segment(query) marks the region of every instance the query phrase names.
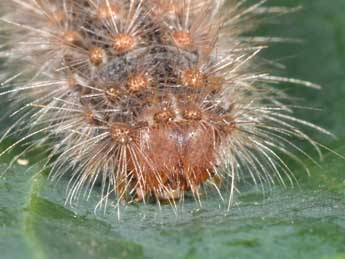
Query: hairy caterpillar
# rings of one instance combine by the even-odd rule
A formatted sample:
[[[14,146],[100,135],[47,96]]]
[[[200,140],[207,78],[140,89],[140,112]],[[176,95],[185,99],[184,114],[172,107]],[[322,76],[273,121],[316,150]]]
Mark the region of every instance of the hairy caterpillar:
[[[19,145],[25,146],[22,155],[41,143],[48,143],[49,151],[45,167],[49,167],[51,180],[58,180],[65,175],[69,177],[67,202],[74,203],[83,193],[90,194],[97,182],[101,183],[102,198],[97,206],[105,206],[111,196],[119,206],[122,201],[132,202],[163,201],[173,204],[189,192],[201,203],[202,185],[209,183],[223,196],[219,182],[228,183],[229,197],[225,197],[230,205],[238,182],[248,175],[255,185],[295,182],[294,174],[281,156],[286,156],[305,166],[298,154],[314,160],[295,143],[294,138],[310,143],[320,154],[321,144],[309,137],[300,127],[305,126],[330,135],[326,130],[295,117],[287,95],[272,84],[281,82],[299,84],[313,88],[318,86],[304,81],[272,76],[256,66],[256,57],[266,47],[270,39],[242,36],[259,22],[262,14],[289,12],[286,8],[264,7],[265,0],[249,5],[244,1],[231,1],[226,4],[221,0],[10,0],[0,4],[4,14],[1,19],[3,35],[10,34],[9,40],[1,46],[1,56],[6,58],[6,77],[1,86],[0,94],[8,99],[16,121],[2,136],[1,140],[14,135],[21,135],[20,139],[0,153],[0,157]]]

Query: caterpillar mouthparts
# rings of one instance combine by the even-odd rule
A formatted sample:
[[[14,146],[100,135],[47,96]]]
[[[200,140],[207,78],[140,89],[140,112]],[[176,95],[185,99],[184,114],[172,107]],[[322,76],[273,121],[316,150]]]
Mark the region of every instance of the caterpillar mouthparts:
[[[0,4],[5,13],[1,19],[5,32],[10,34],[9,41],[1,47],[0,55],[7,58],[8,78],[2,84],[0,95],[6,95],[16,120],[2,138],[25,133],[18,141],[2,152],[0,157],[20,144],[25,146],[24,154],[40,144],[48,143],[49,155],[45,164],[50,170],[51,180],[58,180],[65,175],[69,177],[67,202],[73,203],[84,193],[89,194],[99,182],[102,197],[97,207],[105,206],[111,196],[119,206],[122,201],[135,202],[153,200],[174,204],[190,191],[200,203],[203,185],[211,183],[222,197],[220,182],[228,182],[230,194],[228,200],[230,206],[238,182],[247,176],[257,185],[289,181],[293,184],[295,176],[281,156],[287,156],[304,166],[303,162],[293,151],[310,158],[292,139],[296,138],[309,142],[319,153],[321,145],[301,130],[300,126],[307,126],[327,134],[326,130],[296,117],[285,93],[269,84],[281,82],[301,84],[315,89],[319,86],[299,80],[272,76],[257,69],[257,55],[266,47],[270,39],[241,36],[256,25],[262,14],[278,11],[282,14],[290,9],[264,7],[265,0],[248,7],[244,1],[233,1],[225,5],[222,0],[10,0]],[[19,71],[11,76],[12,69]]]

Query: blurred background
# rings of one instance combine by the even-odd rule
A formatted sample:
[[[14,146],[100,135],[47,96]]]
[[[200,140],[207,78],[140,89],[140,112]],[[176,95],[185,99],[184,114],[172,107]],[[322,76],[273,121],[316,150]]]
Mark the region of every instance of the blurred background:
[[[0,179],[0,258],[8,259],[25,258],[59,258],[83,259],[92,258],[185,258],[267,259],[272,258],[345,259],[345,162],[325,149],[325,159],[321,163],[321,168],[310,164],[312,174],[310,178],[300,169],[295,170],[301,186],[285,189],[279,186],[264,196],[248,188],[239,196],[237,204],[227,216],[217,208],[217,201],[208,200],[207,208],[195,210],[193,204],[186,204],[182,215],[176,216],[168,205],[159,212],[156,206],[148,206],[144,209],[139,205],[130,206],[122,211],[121,220],[116,220],[118,215],[115,209],[105,214],[101,213],[94,215],[93,209],[97,196],[75,208],[64,205],[64,183],[52,184],[47,181],[46,174],[37,174],[39,168],[16,165]],[[345,155],[345,0],[270,0],[267,5],[291,7],[304,6],[301,11],[272,19],[257,31],[254,35],[301,39],[302,43],[285,43],[273,44],[271,48],[264,52],[264,56],[285,65],[287,68],[274,68],[274,74],[301,79],[322,85],[323,91],[317,91],[302,87],[286,86],[287,91],[299,98],[305,98],[305,105],[323,109],[319,111],[299,110],[298,115],[327,129],[338,136],[336,140],[313,132],[309,133],[340,154]],[[0,173],[7,168],[9,160],[1,159]]]

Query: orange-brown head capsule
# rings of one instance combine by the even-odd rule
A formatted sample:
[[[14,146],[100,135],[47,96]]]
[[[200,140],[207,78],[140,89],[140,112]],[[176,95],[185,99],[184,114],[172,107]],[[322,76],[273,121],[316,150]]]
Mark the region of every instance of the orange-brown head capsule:
[[[200,70],[196,69],[189,69],[187,70],[182,72],[181,77],[181,83],[185,86],[197,89],[203,87],[205,84],[205,76]]]
[[[106,53],[105,52],[102,48],[97,47],[90,49],[89,55],[90,61],[93,65],[98,66],[105,62],[106,57]]]
[[[146,89],[149,87],[150,81],[148,77],[144,74],[142,73],[140,74],[136,74],[132,75],[128,78],[127,87],[129,91],[133,93],[137,93]]]
[[[112,40],[112,44],[113,48],[118,54],[122,54],[129,51],[135,47],[136,43],[136,39],[132,36],[125,33],[120,33],[113,36]]]
[[[185,31],[176,31],[171,34],[171,36],[173,41],[176,46],[183,49],[189,49],[193,48],[193,40],[192,36],[189,32]]]

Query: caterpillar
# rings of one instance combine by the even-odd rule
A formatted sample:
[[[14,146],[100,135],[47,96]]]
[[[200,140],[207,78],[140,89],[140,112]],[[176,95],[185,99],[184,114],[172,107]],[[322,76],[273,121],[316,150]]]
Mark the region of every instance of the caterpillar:
[[[18,140],[0,153],[0,157],[18,146],[23,146],[22,155],[40,145],[47,145],[48,152],[43,168],[49,168],[51,180],[57,181],[63,177],[69,178],[65,202],[73,204],[82,197],[88,197],[96,185],[100,186],[101,198],[97,206],[106,207],[110,198],[118,207],[123,203],[155,201],[174,204],[190,193],[201,205],[203,188],[208,183],[230,207],[238,190],[237,184],[246,178],[258,186],[297,181],[284,156],[305,166],[301,155],[314,161],[294,140],[302,140],[310,144],[321,155],[321,145],[304,131],[305,126],[330,136],[328,131],[295,116],[292,100],[277,84],[301,85],[319,89],[318,85],[296,79],[273,76],[260,65],[259,54],[277,39],[245,36],[260,23],[263,15],[290,13],[290,8],[265,6],[265,0],[249,5],[247,1],[195,0],[10,0],[1,3],[2,17],[2,34],[5,40],[1,46],[0,54],[5,60],[0,95],[6,98],[14,122],[2,135],[1,140],[20,135]]]

